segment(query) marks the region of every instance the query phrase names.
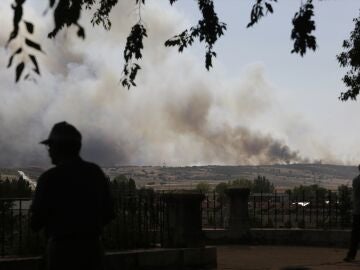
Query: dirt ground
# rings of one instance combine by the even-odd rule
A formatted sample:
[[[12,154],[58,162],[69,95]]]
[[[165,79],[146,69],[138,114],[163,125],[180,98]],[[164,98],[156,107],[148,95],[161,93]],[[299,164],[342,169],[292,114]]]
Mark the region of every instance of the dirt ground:
[[[336,248],[310,247],[276,246],[218,246],[217,251],[218,266],[217,270],[306,270],[342,270],[340,269],[351,270],[360,269],[360,254],[358,259],[353,262],[349,263],[342,261],[346,254],[346,249]]]

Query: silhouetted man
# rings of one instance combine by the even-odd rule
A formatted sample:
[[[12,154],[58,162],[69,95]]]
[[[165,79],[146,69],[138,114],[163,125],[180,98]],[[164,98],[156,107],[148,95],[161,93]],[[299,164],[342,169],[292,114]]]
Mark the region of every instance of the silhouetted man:
[[[348,261],[349,262],[354,260],[356,256],[357,251],[359,242],[360,242],[360,173],[358,176],[354,178],[352,183],[353,193],[353,219],[351,236],[350,247],[346,257],[345,256],[344,261]],[[360,172],[360,164],[358,168]]]
[[[54,124],[47,140],[40,142],[48,147],[49,155],[52,162],[55,166],[42,174],[38,180],[36,189],[31,208],[31,228],[36,231],[43,229],[48,239],[47,254],[47,270],[64,270],[71,269],[96,270],[103,269],[103,250],[100,238],[103,228],[114,216],[113,205],[109,188],[109,183],[103,172],[97,165],[82,160],[79,154],[81,146],[81,134],[75,127],[65,122]]]

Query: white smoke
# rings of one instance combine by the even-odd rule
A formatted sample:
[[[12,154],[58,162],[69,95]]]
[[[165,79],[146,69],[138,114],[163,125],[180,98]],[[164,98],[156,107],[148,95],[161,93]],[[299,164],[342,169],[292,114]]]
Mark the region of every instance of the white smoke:
[[[272,135],[265,129],[261,131],[261,123],[272,110],[276,100],[271,94],[271,87],[266,78],[263,65],[255,65],[248,68],[247,74],[240,79],[225,81],[219,68],[207,73],[202,62],[188,51],[180,55],[172,48],[164,48],[164,41],[188,26],[186,19],[174,9],[159,1],[148,2],[142,16],[147,27],[149,37],[145,42],[144,58],[141,62],[142,68],[137,79],[138,86],[128,91],[119,85],[123,63],[122,54],[126,36],[137,19],[132,1],[121,1],[112,14],[113,28],[109,33],[99,27],[91,28],[88,17],[82,18],[86,28],[87,39],[83,41],[77,38],[74,29],[65,30],[59,33],[55,41],[41,40],[51,29],[51,17],[39,17],[39,12],[27,6],[26,13],[36,24],[37,35],[47,55],[39,56],[42,74],[37,83],[25,82],[14,84],[14,70],[0,69],[1,92],[0,123],[0,166],[48,165],[46,151],[37,143],[47,137],[53,124],[64,120],[75,125],[83,133],[83,155],[88,159],[107,165],[135,164],[140,165],[157,165],[165,162],[169,165],[218,164],[255,164],[305,161],[301,154],[287,146],[287,134]],[[2,2],[0,6],[0,22],[9,30],[0,32],[0,42],[4,45],[11,28],[11,15],[4,11],[8,6]],[[9,52],[0,47],[0,67],[6,67]],[[250,128],[255,122],[258,128]]]
[[[26,175],[23,171],[18,171],[19,175],[26,181],[30,184],[31,189],[34,190],[36,188],[37,182],[32,179]]]

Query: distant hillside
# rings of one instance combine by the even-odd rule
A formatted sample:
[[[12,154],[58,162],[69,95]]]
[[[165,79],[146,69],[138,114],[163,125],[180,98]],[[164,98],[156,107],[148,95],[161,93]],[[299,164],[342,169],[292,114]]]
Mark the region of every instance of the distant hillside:
[[[106,174],[113,178],[119,174],[123,174],[128,176],[134,178],[139,186],[149,185],[156,188],[164,186],[176,188],[187,188],[195,186],[200,181],[206,181],[214,185],[220,182],[225,182],[239,178],[246,178],[251,180],[259,175],[265,176],[272,181],[278,189],[285,189],[300,185],[305,185],[316,184],[331,189],[336,189],[340,184],[351,185],[351,181],[358,173],[356,166],[326,165],[328,164],[291,164],[289,165],[272,165],[250,166],[197,166],[175,167],[149,166],[132,166],[110,167],[103,168]],[[21,170],[32,179],[36,179],[45,169],[32,167],[30,168],[8,168],[0,169],[0,173],[3,177],[7,175],[18,175],[17,171]]]
[[[324,165],[326,164],[292,164],[290,165],[274,165],[252,166],[204,166],[172,167],[148,166],[145,167],[131,166],[104,168],[105,171],[111,178],[119,174],[124,174],[135,179],[139,185],[144,185],[150,183],[156,186],[160,184],[168,184],[186,186],[196,185],[196,182],[203,181],[207,181],[213,184],[221,182],[225,182],[239,178],[253,179],[259,175],[265,176],[272,181],[278,189],[285,189],[300,185],[305,185],[316,184],[331,189],[336,189],[340,184],[351,185],[351,181],[358,173],[356,166]]]

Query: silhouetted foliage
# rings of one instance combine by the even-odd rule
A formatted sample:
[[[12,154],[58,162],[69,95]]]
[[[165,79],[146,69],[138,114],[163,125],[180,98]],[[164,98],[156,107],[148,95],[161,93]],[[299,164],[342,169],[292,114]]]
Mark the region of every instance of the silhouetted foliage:
[[[226,30],[226,24],[220,21],[215,10],[214,4],[215,0],[196,0],[201,16],[197,24],[167,40],[164,46],[177,46],[179,52],[192,45],[195,40],[205,43],[205,67],[209,70],[212,66],[213,57],[217,56],[213,46]],[[61,29],[73,25],[78,28],[77,35],[81,38],[85,38],[84,28],[78,23],[81,13],[84,9],[95,11],[91,20],[92,25],[102,25],[107,30],[111,30],[111,21],[109,16],[114,6],[118,5],[118,0],[80,0],[76,1],[68,0],[49,0],[49,8],[53,10],[53,15],[55,27],[47,36],[53,39]],[[135,0],[134,4],[137,5],[139,18],[132,28],[125,45],[124,54],[125,62],[121,82],[124,87],[136,86],[135,79],[141,67],[137,61],[142,57],[143,41],[147,36],[147,31],[141,17],[140,11],[146,0]],[[354,19],[355,28],[351,35],[349,40],[345,41],[343,46],[346,51],[337,56],[341,66],[347,66],[351,69],[343,79],[349,90],[341,94],[340,100],[355,99],[359,92],[360,83],[359,66],[359,42],[360,30],[359,19]],[[315,29],[313,0],[306,0],[303,4],[302,0],[298,13],[296,12],[292,21],[293,27],[290,37],[295,41],[291,53],[298,53],[303,56],[307,49],[316,50],[317,46],[315,36],[311,34]],[[26,65],[30,62],[33,67],[22,79],[33,79],[32,72],[41,75],[36,55],[28,53],[23,47],[15,49],[10,57],[8,67],[12,65],[14,57],[22,53],[31,61],[20,61],[17,65],[15,71],[15,82],[19,81],[24,71],[28,69]],[[13,28],[7,44],[19,36],[20,24],[24,24],[29,35],[33,35],[35,27],[33,23],[23,20],[23,5],[26,0],[14,0],[12,7],[14,11],[13,20]],[[278,0],[255,0],[250,15],[250,21],[246,27],[250,27],[259,22],[262,17],[269,13],[274,13],[272,4]],[[25,45],[30,48],[41,53],[42,49],[39,44],[25,36]],[[171,5],[179,0],[168,0]],[[22,34],[19,38],[23,38]]]
[[[225,183],[223,182],[218,184],[215,188],[215,191],[220,195],[218,196],[223,196],[224,193],[225,195],[225,190],[228,188],[234,187],[241,188],[249,188],[251,193],[259,193],[261,192],[266,193],[270,193],[274,191],[274,185],[265,176],[262,176],[258,175],[253,181],[243,178],[238,179]]]
[[[272,193],[274,190],[274,185],[264,176],[257,176],[254,180],[251,187],[251,191],[254,193],[264,192],[265,193]]]
[[[0,198],[11,198],[15,197],[17,198],[26,197],[30,197],[32,194],[32,192],[30,184],[20,176],[18,179],[10,180],[6,177],[5,180],[1,180],[0,183]]]
[[[286,191],[287,193],[292,195],[292,196],[297,198],[300,199],[305,198],[303,199],[315,198],[324,199],[328,191],[328,190],[315,184],[314,185],[306,186],[304,186],[302,185],[294,187],[291,191],[290,189]]]
[[[355,25],[355,29],[351,32],[349,40],[345,40],[343,43],[344,52],[340,53],[337,57],[339,62],[342,67],[347,67],[350,69],[347,73],[343,78],[343,81],[348,89],[346,92],[342,92],[340,96],[340,100],[345,101],[349,99],[355,100],[359,93],[360,87],[360,17],[354,19]]]
[[[31,53],[30,54],[31,50],[42,52],[41,45],[29,38],[29,34],[31,36],[34,32],[34,24],[26,20],[22,20],[23,12],[23,5],[26,0],[15,0],[12,9],[14,10],[13,25],[13,29],[6,44],[6,48],[11,41],[17,38],[17,37],[23,41],[20,43],[27,46],[17,48],[10,57],[7,67],[8,69],[12,66],[14,58],[18,55],[22,54],[22,57],[19,57],[19,61],[15,69],[15,80],[17,83],[20,79],[25,70],[27,74],[22,78],[25,80],[31,80],[36,81],[32,75],[33,71],[40,76],[40,71],[38,63],[35,55]],[[26,29],[26,34],[18,35],[20,28],[22,22]],[[28,60],[34,66],[30,70],[25,66]],[[30,49],[30,52],[27,50]]]
[[[204,194],[208,193],[209,192],[211,188],[209,184],[209,183],[203,181],[201,182],[200,182],[197,184],[195,189],[200,192]]]
[[[222,182],[218,184],[217,184],[215,188],[215,191],[220,194],[223,194],[228,186],[228,184],[223,182]]]
[[[117,195],[135,195],[137,190],[136,187],[135,181],[131,178],[128,178],[124,175],[117,175],[110,183],[110,188],[113,193]]]
[[[183,31],[181,34],[177,35],[170,39],[165,42],[165,46],[178,46],[178,51],[181,52],[188,46],[191,46],[195,38],[198,38],[200,42],[206,42],[205,66],[208,71],[212,65],[212,57],[216,57],[216,53],[213,49],[213,47],[219,37],[221,37],[226,29],[226,24],[222,22],[219,22],[219,19],[214,9],[214,4],[212,0],[198,0],[198,7],[202,14],[202,18],[197,25],[192,27],[188,30]]]
[[[229,183],[228,187],[234,187],[243,188],[247,188],[251,189],[253,184],[253,182],[249,180],[244,178],[239,178],[241,179],[237,179],[229,182],[228,185]]]
[[[259,21],[260,18],[264,16],[264,7],[266,10],[266,15],[268,12],[273,13],[273,8],[271,4],[269,3],[270,1],[277,2],[277,0],[273,0],[267,1],[258,0],[253,6],[251,12],[250,21],[247,26],[247,27],[251,27],[252,26]]]
[[[290,38],[294,40],[294,49],[290,52],[295,53],[293,52],[299,53],[302,57],[306,52],[307,48],[311,49],[315,51],[316,49],[316,40],[314,36],[309,34],[315,30],[315,22],[311,19],[314,15],[312,0],[307,0],[307,2],[301,6],[299,12],[296,13],[292,21],[293,25],[293,29]]]

